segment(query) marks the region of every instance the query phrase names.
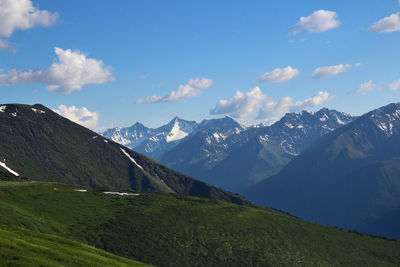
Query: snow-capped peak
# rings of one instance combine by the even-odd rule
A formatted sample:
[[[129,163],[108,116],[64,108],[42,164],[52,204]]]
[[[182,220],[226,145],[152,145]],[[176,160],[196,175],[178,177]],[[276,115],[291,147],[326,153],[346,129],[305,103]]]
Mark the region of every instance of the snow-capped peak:
[[[395,133],[399,133],[400,125],[400,103],[393,103],[367,113],[367,115],[376,127],[382,131],[386,136],[390,136]]]
[[[176,121],[173,126],[170,132],[167,134],[165,138],[167,142],[176,141],[184,138],[189,135],[189,133],[193,131],[193,127],[185,130],[188,130],[186,131],[182,130],[178,121]]]

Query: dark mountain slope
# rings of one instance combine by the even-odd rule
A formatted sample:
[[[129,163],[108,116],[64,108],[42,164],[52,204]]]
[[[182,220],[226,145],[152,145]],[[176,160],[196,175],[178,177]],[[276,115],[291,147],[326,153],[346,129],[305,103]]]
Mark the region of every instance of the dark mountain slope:
[[[262,138],[254,138],[243,144],[233,146],[228,156],[217,165],[208,173],[204,174],[204,181],[211,183],[216,186],[221,187],[234,192],[241,192],[246,188],[277,173],[277,172],[293,158],[293,155],[284,152],[281,147],[264,141]]]
[[[284,210],[308,220],[315,221],[320,223],[354,229],[367,229],[371,232],[378,233],[377,229],[372,229],[367,226],[378,220],[383,216],[400,207],[400,104],[391,104],[379,109],[369,112],[351,123],[324,136],[291,162],[278,174],[250,189],[246,192],[246,196],[255,202]]]
[[[396,209],[384,215],[374,222],[369,224],[369,225],[363,227],[361,230],[368,233],[374,233],[381,236],[390,236],[398,240],[400,240],[400,226],[399,228],[400,220],[400,208],[396,208]]]
[[[172,170],[146,157],[101,136],[60,116],[42,105],[30,105],[6,104],[0,113],[0,161],[13,171],[24,177],[28,177],[33,180],[53,181],[92,187],[106,187],[130,189],[141,191],[166,192],[174,192],[180,194],[214,198],[241,203],[245,201],[239,196],[231,194],[188,177]],[[0,166],[4,173],[5,168]]]

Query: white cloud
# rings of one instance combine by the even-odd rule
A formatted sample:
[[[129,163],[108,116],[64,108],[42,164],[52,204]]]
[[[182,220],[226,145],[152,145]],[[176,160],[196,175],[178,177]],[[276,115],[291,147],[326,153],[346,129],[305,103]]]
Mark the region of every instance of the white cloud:
[[[388,33],[398,31],[400,31],[400,12],[398,12],[382,19],[372,24],[371,28],[369,29],[377,33]]]
[[[281,82],[285,82],[298,76],[300,73],[298,69],[294,69],[290,66],[287,67],[282,69],[280,68],[274,69],[273,71],[263,74],[259,79],[260,82],[272,82],[276,83]]]
[[[7,38],[11,36],[15,30],[19,29],[24,30],[32,28],[36,25],[49,26],[53,25],[56,21],[59,13],[51,13],[46,10],[40,10],[34,6],[30,0],[0,0],[0,37]],[[4,44],[8,43],[3,39]]]
[[[7,40],[4,40],[0,39],[0,49],[3,49],[8,47],[8,45],[9,45]]]
[[[86,107],[78,108],[74,106],[72,106],[68,107],[64,105],[60,105],[57,109],[53,110],[53,111],[66,118],[70,120],[87,128],[89,128],[93,130],[96,130],[98,123],[99,117],[99,113],[97,112],[93,112],[89,111]]]
[[[20,84],[43,83],[47,85],[47,90],[52,91],[56,90],[57,91],[64,94],[68,94],[76,90],[81,90],[84,85],[89,84],[101,84],[114,79],[112,75],[110,67],[104,68],[102,61],[89,58],[78,51],[73,51],[69,49],[65,50],[60,48],[55,48],[55,52],[58,58],[58,62],[53,63],[50,67],[46,68],[30,70],[18,71],[14,69],[5,74],[0,74],[0,85],[15,85]]]
[[[389,85],[389,89],[394,90],[400,89],[400,80],[397,80],[395,81]]]
[[[206,89],[213,85],[213,80],[206,78],[196,78],[188,81],[188,83],[184,85],[180,85],[178,89],[171,92],[167,95],[161,96],[154,95],[150,97],[137,99],[136,104],[148,103],[169,102],[174,102],[189,98],[195,97],[199,95]]]
[[[309,33],[320,33],[340,26],[340,22],[337,18],[336,12],[325,10],[319,10],[314,12],[309,16],[300,18],[299,22],[291,27],[290,32],[294,34],[299,33],[303,31],[307,31]]]
[[[298,101],[294,102],[292,98],[287,96],[282,98],[277,102],[270,100],[263,105],[259,111],[257,118],[260,119],[265,119],[270,122],[273,122],[279,119],[285,114],[289,112],[297,112],[309,107],[319,106],[329,101],[333,98],[328,92],[320,91],[315,95],[302,101]]]
[[[261,107],[262,103],[267,100],[267,96],[262,93],[259,87],[255,87],[255,88],[246,93],[240,92],[242,91],[237,91],[234,97],[230,99],[224,100],[219,100],[214,109],[210,110],[210,114],[216,115],[219,114],[228,114],[236,118],[244,118],[248,116],[256,111]]]
[[[338,64],[340,65],[329,66],[319,67],[313,71],[312,76],[314,79],[318,79],[327,78],[325,77],[336,75],[340,73],[344,72],[348,69],[352,67],[350,64]],[[355,66],[358,66],[358,62],[357,65]]]
[[[380,88],[377,84],[373,83],[372,80],[366,82],[361,84],[357,89],[353,90],[353,93],[358,94],[366,95],[367,94],[372,91],[377,90],[381,89]]]
[[[293,99],[287,96],[282,98],[276,102],[262,92],[259,87],[257,87],[245,93],[237,91],[234,97],[226,100],[220,100],[214,109],[210,110],[210,114],[216,115],[227,114],[235,118],[244,119],[258,112],[257,119],[267,120],[269,122],[273,122],[281,118],[286,112],[296,112],[306,108],[322,105],[333,98],[326,92],[319,92],[312,97],[304,100],[294,102]]]

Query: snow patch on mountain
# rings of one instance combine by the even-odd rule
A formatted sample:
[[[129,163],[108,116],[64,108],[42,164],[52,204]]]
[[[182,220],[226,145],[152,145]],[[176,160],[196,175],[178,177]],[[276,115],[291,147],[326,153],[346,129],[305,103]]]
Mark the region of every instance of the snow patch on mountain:
[[[45,111],[39,109],[31,108],[33,112],[34,111],[36,113],[41,114],[45,114]]]
[[[388,137],[392,136],[394,134],[400,134],[399,130],[400,126],[400,103],[395,104],[390,104],[375,110],[368,113],[370,120],[382,133]],[[369,127],[367,124],[365,127]]]
[[[129,158],[128,159],[132,162],[138,167],[143,170],[144,170],[143,167],[136,162],[135,159],[132,158],[124,149],[120,148],[124,155],[127,155],[125,156]]]
[[[284,124],[289,128],[293,128],[295,127],[291,124],[287,122]]]
[[[129,193],[121,192],[105,191],[107,192],[103,192],[103,194],[110,195],[126,196],[138,196],[141,194],[135,193]]]
[[[192,133],[194,129],[194,125],[189,123],[185,123],[185,121],[176,119],[171,130],[170,131],[166,136],[165,138],[166,142],[178,141],[186,137],[191,133]]]
[[[8,167],[5,162],[5,158],[3,163],[1,160],[0,162],[0,166],[2,167],[15,176],[20,176],[17,172]]]
[[[3,112],[4,114],[6,107],[6,105],[2,105],[1,107],[0,105],[0,112]]]

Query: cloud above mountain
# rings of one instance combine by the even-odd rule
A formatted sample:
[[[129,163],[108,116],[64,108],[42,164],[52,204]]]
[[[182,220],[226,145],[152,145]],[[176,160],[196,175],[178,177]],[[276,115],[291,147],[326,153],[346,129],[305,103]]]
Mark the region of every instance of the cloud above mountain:
[[[136,101],[137,104],[159,103],[162,102],[175,102],[189,98],[192,98],[200,95],[206,89],[213,85],[213,80],[206,78],[197,78],[191,79],[184,85],[180,85],[178,89],[172,91],[168,94],[164,96],[159,96],[155,95],[145,98],[138,98]]]
[[[256,87],[248,92],[244,93],[238,90],[235,95],[235,96],[229,99],[225,100],[219,100],[215,108],[210,111],[210,114],[216,115],[221,114],[228,114],[235,118],[244,118],[257,111],[266,100],[267,102],[267,96],[262,93],[259,87]]]
[[[83,107],[79,108],[75,106],[71,106],[61,105],[57,107],[59,108],[53,110],[53,111],[66,118],[89,129],[96,130],[98,124],[99,118],[99,113],[97,112],[93,112],[89,111],[86,107]]]
[[[69,94],[77,90],[81,90],[84,85],[91,84],[102,84],[106,82],[114,80],[111,70],[111,67],[104,67],[102,61],[90,58],[86,55],[78,51],[73,51],[69,49],[64,50],[56,47],[55,51],[58,61],[54,63],[47,68],[18,71],[14,69],[6,73],[0,74],[0,85],[14,85],[40,83],[46,84],[49,91],[56,91],[63,94]]]
[[[270,122],[276,121],[288,112],[296,112],[303,109],[321,105],[327,102],[333,98],[329,93],[320,91],[315,95],[301,101],[295,101],[290,97],[287,96],[275,101],[261,91],[259,87],[256,87],[248,92],[237,91],[234,97],[224,100],[219,100],[215,107],[209,111],[211,115],[219,115],[226,114],[239,119],[244,119],[251,115],[257,114],[257,119],[261,119]]]
[[[34,7],[32,1],[28,0],[0,0],[0,38],[7,38],[11,36],[15,30],[26,30],[34,27],[37,25],[45,26],[49,26],[54,25],[58,17],[58,13],[52,13],[46,10],[41,10],[36,7]],[[7,47],[8,42],[5,40],[1,40],[1,48]]]
[[[280,99],[276,102],[270,99],[261,107],[257,116],[257,119],[261,119],[266,120],[269,122],[273,122],[280,119],[283,115],[289,112],[297,112],[302,110],[308,108],[316,106],[320,106],[327,102],[333,98],[328,92],[319,91],[318,93],[311,97],[300,101],[294,101],[293,98],[287,96]]]
[[[395,90],[400,89],[400,80],[397,80],[395,81],[390,84],[389,85],[389,89],[391,90]]]
[[[352,65],[348,64],[339,64],[337,65],[327,66],[319,67],[314,70],[312,74],[312,77],[315,79],[320,79],[339,74],[344,72],[353,67]],[[362,65],[360,64],[362,63],[358,63],[353,66],[356,68]]]
[[[372,82],[374,81],[370,80],[369,81],[362,83],[359,87],[354,90],[353,89],[353,93],[357,94],[366,95],[371,92],[377,90],[382,89],[376,84]]]
[[[400,12],[393,14],[382,19],[372,24],[371,28],[369,29],[377,33],[389,33],[393,32],[400,31]]]
[[[264,73],[259,79],[260,82],[271,82],[276,83],[285,82],[290,80],[294,78],[300,74],[300,71],[297,69],[295,69],[290,66],[289,66],[285,68],[277,68],[269,72]]]
[[[296,34],[301,32],[316,33],[321,33],[340,26],[340,22],[337,18],[337,14],[333,11],[323,10],[319,10],[314,12],[310,15],[306,17],[301,17],[298,23],[292,26],[289,33]]]

